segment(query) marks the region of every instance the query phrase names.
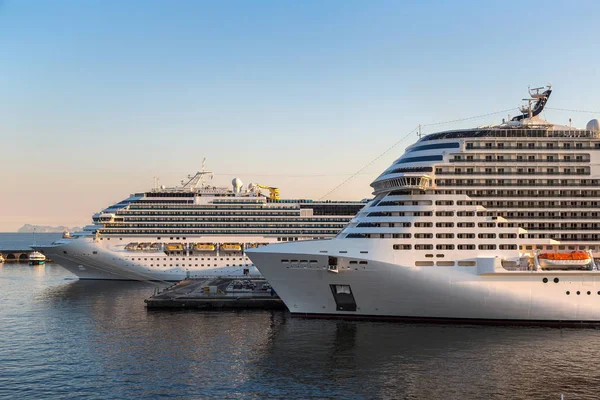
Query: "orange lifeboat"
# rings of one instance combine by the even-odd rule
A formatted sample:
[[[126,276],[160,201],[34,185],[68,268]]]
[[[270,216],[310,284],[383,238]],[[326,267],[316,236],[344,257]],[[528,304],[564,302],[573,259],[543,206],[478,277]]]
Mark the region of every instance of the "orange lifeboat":
[[[568,253],[543,253],[538,256],[539,263],[542,267],[551,268],[579,268],[588,265],[591,261],[591,257],[588,253],[581,251],[575,251]]]

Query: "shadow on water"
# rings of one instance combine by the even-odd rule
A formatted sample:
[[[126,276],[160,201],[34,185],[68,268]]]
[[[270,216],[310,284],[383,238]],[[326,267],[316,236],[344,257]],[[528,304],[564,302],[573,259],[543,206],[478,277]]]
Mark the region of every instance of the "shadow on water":
[[[597,371],[600,340],[596,330],[507,327],[488,327],[463,325],[447,326],[393,323],[349,322],[291,319],[289,323],[277,330],[258,369],[266,376],[277,374],[286,395],[291,395],[300,388],[328,396],[427,398],[479,398],[483,397],[514,398],[560,398],[560,392],[579,398],[597,398],[600,375]]]
[[[34,269],[24,268],[0,268],[0,361],[3,367],[4,385],[0,385],[0,398],[45,398],[76,395],[98,398],[163,397],[186,398],[391,398],[429,399],[496,398],[536,398],[559,399],[562,392],[566,398],[597,398],[600,385],[600,333],[592,329],[572,329],[443,325],[300,319],[280,311],[243,311],[227,312],[176,310],[146,311],[143,300],[153,294],[154,285],[140,282],[65,281],[66,274],[57,268]]]

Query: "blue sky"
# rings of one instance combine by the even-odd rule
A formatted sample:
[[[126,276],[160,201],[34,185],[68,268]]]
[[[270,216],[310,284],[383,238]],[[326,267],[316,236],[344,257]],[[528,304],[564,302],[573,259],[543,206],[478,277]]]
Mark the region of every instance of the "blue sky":
[[[319,198],[377,156],[417,125],[494,112],[518,106],[528,86],[552,83],[555,91],[548,107],[600,111],[598,70],[599,4],[591,1],[549,2],[253,1],[86,1],[0,0],[0,145],[2,149],[0,231],[13,231],[24,223],[80,225],[89,222],[92,213],[132,192],[151,188],[153,175],[168,185],[199,169],[203,156],[216,175],[215,182],[226,185],[237,175],[246,183],[257,182],[280,187],[284,197]],[[370,195],[369,183],[417,137],[411,137],[331,195],[330,199],[360,199]],[[546,119],[582,127],[595,115],[548,110]],[[500,121],[501,115],[435,129],[451,129]]]

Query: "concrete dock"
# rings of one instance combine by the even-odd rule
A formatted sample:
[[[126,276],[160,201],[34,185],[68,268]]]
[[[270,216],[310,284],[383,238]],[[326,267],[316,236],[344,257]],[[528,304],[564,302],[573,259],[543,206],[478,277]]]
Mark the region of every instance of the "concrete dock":
[[[282,300],[274,293],[266,280],[261,278],[235,277],[217,277],[213,278],[199,278],[184,280],[162,291],[156,293],[145,301],[147,309],[173,308],[218,310],[229,309],[287,309]]]

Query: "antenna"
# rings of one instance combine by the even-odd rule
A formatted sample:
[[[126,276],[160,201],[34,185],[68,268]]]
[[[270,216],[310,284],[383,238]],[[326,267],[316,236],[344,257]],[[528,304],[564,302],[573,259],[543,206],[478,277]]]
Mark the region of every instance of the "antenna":
[[[418,130],[417,135],[420,140],[422,137],[422,132],[421,130],[422,126],[420,123],[418,126]]]

